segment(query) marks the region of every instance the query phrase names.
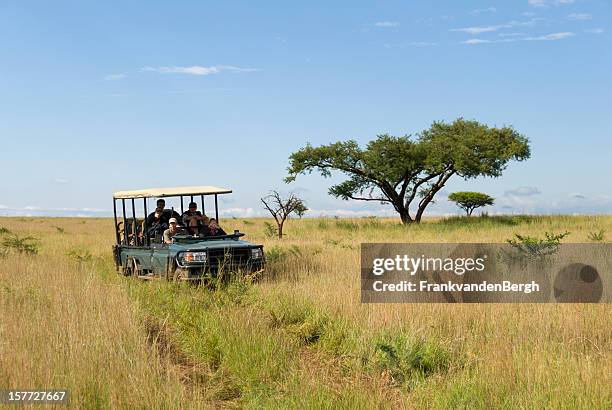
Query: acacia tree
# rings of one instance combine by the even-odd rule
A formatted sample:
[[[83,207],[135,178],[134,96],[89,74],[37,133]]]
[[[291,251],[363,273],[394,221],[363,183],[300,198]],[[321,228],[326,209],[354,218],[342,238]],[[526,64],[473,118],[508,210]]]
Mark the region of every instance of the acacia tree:
[[[483,193],[477,192],[461,191],[463,192],[459,192],[451,193],[448,197],[449,200],[456,203],[457,206],[466,211],[467,216],[471,216],[474,210],[481,207],[494,204],[494,199],[488,195]]]
[[[271,191],[269,195],[265,196],[261,200],[264,206],[271,214],[276,221],[277,227],[278,238],[281,239],[283,235],[283,227],[285,222],[293,212],[301,217],[308,209],[305,205],[304,201],[296,196],[295,194],[290,194],[288,198],[284,199],[281,196],[277,191]]]
[[[414,139],[409,136],[397,137],[386,134],[380,135],[363,149],[353,140],[345,141],[314,147],[309,144],[291,155],[286,182],[294,181],[298,175],[315,171],[328,178],[335,170],[348,176],[347,180],[331,187],[328,192],[333,196],[346,200],[372,201],[391,204],[404,224],[420,221],[427,207],[433,200],[437,192],[455,175],[468,180],[480,176],[499,177],[511,160],[521,161],[530,157],[529,140],[511,127],[495,128],[473,121],[468,121],[460,118],[451,123],[434,122],[430,128],[420,133]],[[413,214],[410,207],[417,209]]]

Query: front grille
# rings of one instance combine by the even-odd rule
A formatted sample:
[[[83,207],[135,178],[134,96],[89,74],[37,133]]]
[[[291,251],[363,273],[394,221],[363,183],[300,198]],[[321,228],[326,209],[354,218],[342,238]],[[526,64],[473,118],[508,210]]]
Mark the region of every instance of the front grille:
[[[223,267],[230,269],[246,266],[249,261],[251,252],[250,248],[227,248],[223,249],[214,249],[208,251],[208,263],[211,268],[216,269]]]

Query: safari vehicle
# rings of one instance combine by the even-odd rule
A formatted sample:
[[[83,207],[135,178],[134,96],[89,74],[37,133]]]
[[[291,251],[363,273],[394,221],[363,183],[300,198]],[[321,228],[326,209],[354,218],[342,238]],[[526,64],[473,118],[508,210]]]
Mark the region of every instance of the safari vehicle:
[[[127,276],[133,276],[145,279],[163,278],[170,280],[199,281],[203,279],[216,277],[222,272],[237,272],[252,273],[262,271],[264,266],[263,246],[240,239],[245,235],[236,230],[231,234],[215,236],[180,234],[173,237],[170,244],[163,243],[161,235],[151,233],[147,226],[148,198],[180,198],[181,216],[184,210],[183,203],[188,198],[191,202],[200,199],[201,211],[205,214],[205,197],[214,196],[214,216],[219,222],[218,195],[232,193],[230,189],[207,186],[191,186],[189,187],[161,188],[114,192],[113,201],[116,243],[112,248],[117,271]],[[143,218],[137,218],[137,208],[142,200]],[[131,207],[131,214],[126,213],[126,204]],[[118,204],[122,212],[118,218]]]

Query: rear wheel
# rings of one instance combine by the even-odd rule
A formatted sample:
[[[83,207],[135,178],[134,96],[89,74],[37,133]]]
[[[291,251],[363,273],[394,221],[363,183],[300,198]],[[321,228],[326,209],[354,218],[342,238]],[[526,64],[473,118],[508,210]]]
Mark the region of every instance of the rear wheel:
[[[136,259],[132,258],[129,258],[126,262],[126,267],[125,267],[123,272],[125,276],[141,276],[142,274],[142,270]]]

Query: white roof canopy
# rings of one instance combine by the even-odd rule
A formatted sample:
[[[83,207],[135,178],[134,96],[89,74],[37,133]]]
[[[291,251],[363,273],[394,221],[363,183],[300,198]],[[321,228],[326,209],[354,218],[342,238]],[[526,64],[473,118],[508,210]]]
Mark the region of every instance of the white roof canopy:
[[[181,196],[223,194],[232,193],[231,189],[215,187],[213,186],[188,186],[184,187],[154,188],[126,191],[119,191],[114,193],[113,196],[116,199],[141,198]]]

